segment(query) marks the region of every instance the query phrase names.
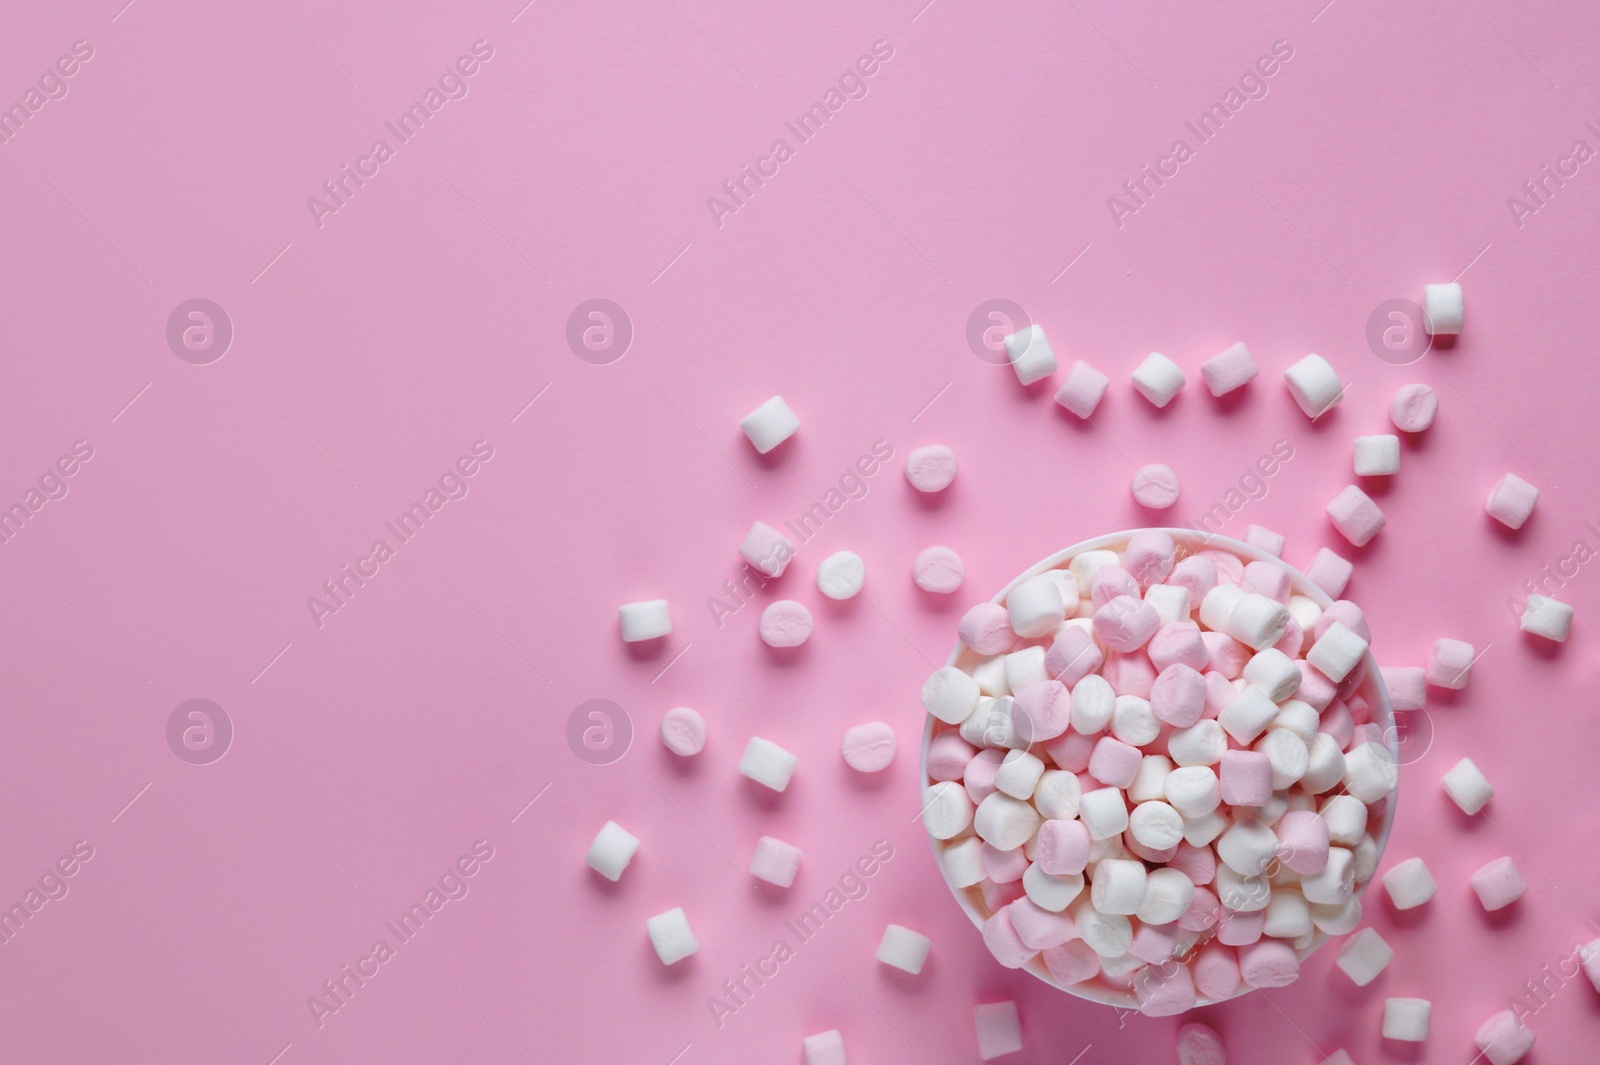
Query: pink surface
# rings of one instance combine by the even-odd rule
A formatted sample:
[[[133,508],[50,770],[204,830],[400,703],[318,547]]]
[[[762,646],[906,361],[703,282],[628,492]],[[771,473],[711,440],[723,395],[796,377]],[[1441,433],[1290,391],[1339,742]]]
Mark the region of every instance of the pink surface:
[[[1441,414],[1389,484],[1365,485],[1390,518],[1353,577],[1386,664],[1417,664],[1441,634],[1484,650],[1465,692],[1431,695],[1387,860],[1423,855],[1442,891],[1412,915],[1370,910],[1398,956],[1377,982],[1357,991],[1320,952],[1299,983],[1205,1011],[1239,1064],[1311,1062],[1342,1044],[1360,1061],[1465,1062],[1479,1022],[1543,980],[1533,1061],[1583,1060],[1600,1025],[1600,996],[1558,972],[1575,941],[1600,935],[1592,771],[1599,575],[1568,560],[1576,540],[1600,548],[1592,412],[1600,371],[1584,344],[1600,207],[1589,162],[1534,210],[1507,205],[1543,167],[1596,140],[1595,14],[1580,4],[1247,3],[1149,13],[1112,4],[829,3],[777,9],[709,0],[423,4],[97,0],[7,11],[0,99],[17,99],[81,39],[94,53],[0,148],[0,182],[11,205],[0,277],[8,357],[0,403],[0,500],[17,501],[82,440],[74,473],[0,550],[4,600],[1,899],[20,902],[63,854],[93,853],[0,950],[0,1023],[8,1060],[43,1062],[798,1061],[802,1036],[837,1026],[854,1061],[973,1061],[972,1003],[1016,999],[1031,1061],[1167,1061],[1177,1021],[1122,1017],[996,966],[938,878],[916,812],[917,686],[948,650],[959,611],[1062,545],[1150,520],[1128,497],[1134,465],[1173,465],[1184,495],[1162,523],[1192,522],[1283,439],[1294,455],[1222,528],[1281,530],[1292,563],[1340,541],[1322,508],[1349,480],[1351,438],[1385,430],[1392,389],[1418,379],[1439,389]],[[942,496],[915,494],[892,462],[863,483],[760,599],[799,598],[819,621],[806,647],[775,655],[756,639],[757,605],[717,622],[707,604],[739,570],[735,548],[755,517],[778,525],[817,504],[880,439],[895,452],[948,443],[962,471]],[[1045,326],[1064,365],[1081,356],[1113,376],[1092,426],[975,356],[963,337],[972,308],[999,296]],[[1465,271],[1466,331],[1408,367],[1374,356],[1366,337],[1373,309]],[[351,165],[479,39],[494,54],[319,227],[306,200]],[[1543,566],[1567,565],[1572,642],[1555,649],[1519,635],[1508,603]],[[235,328],[227,355],[204,366],[177,358],[164,335],[173,309],[196,296],[221,304]],[[597,697],[624,707],[635,737],[620,761],[590,765],[567,746],[568,715]],[[168,718],[191,698],[219,703],[235,732],[222,760],[188,765],[168,746]],[[1341,406],[1310,426],[1280,385],[1281,370],[1313,350],[1351,384]],[[619,361],[568,350],[568,315],[594,297],[625,307],[634,338]],[[1199,146],[1187,127],[1281,39],[1294,53],[1215,138]],[[878,40],[893,54],[807,143],[786,129]],[[894,854],[808,943],[786,929],[881,840]],[[844,728],[874,718],[897,726],[902,753],[885,773],[861,779],[838,756]],[[788,792],[762,795],[732,768],[754,733],[801,756]],[[776,391],[803,419],[797,438],[758,459],[735,422]],[[1529,895],[1499,916],[1480,911],[1466,877],[1501,853],[1518,857]],[[1433,998],[1433,1041],[1417,1050],[1379,1044],[1382,998]],[[1242,338],[1264,372],[1238,395],[1216,402],[1199,383],[1199,362]],[[481,440],[473,474],[410,543],[385,530]],[[628,650],[617,639],[617,603],[669,598],[677,630],[659,646]],[[306,602],[382,537],[395,552],[320,628]],[[1119,227],[1106,200],[1184,137],[1194,155]],[[662,712],[684,703],[706,714],[712,740],[695,763],[675,763],[653,736]],[[705,201],[781,137],[793,155],[719,226]],[[1126,375],[1152,349],[1185,366],[1191,385],[1159,413],[1132,391]],[[1543,492],[1528,526],[1509,534],[1482,512],[1487,490],[1509,469]],[[948,602],[910,583],[912,557],[933,542],[962,552],[968,585]],[[320,1027],[307,1002],[382,937],[394,954]],[[581,859],[606,818],[644,841],[619,885],[601,883]],[[795,954],[719,1028],[707,1004],[782,938]],[[646,917],[682,905],[702,947],[664,971],[643,936]],[[1500,789],[1485,818],[1460,816],[1437,781],[1464,754]],[[767,833],[805,850],[788,892],[754,886],[741,871]],[[819,558],[846,547],[867,559],[865,596],[825,602],[811,580]],[[889,921],[933,937],[928,967],[914,978],[872,960]],[[451,900],[407,943],[385,928],[466,857]]]

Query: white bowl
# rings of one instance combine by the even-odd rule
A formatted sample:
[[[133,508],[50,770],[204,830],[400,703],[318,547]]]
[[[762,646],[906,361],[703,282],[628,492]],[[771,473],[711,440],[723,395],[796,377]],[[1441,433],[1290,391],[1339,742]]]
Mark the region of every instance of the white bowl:
[[[1241,541],[1180,528],[1165,528],[1181,549],[1186,545],[1194,550],[1215,549],[1235,554],[1244,561],[1262,561],[1277,565],[1290,574],[1293,594],[1307,596],[1326,609],[1333,601],[1304,575],[1275,556]],[[1037,957],[1024,968],[1045,983],[1083,999],[1137,1011],[1140,1005],[1134,992],[1115,989],[1092,980],[1076,985],[1064,985],[1051,976],[1041,958]],[[1393,709],[1370,649],[1365,657],[1366,677],[1359,690],[1372,705],[1372,721],[1381,725],[1389,751],[1399,765],[1399,755]],[[1000,604],[1017,585],[1086,551],[1123,547],[1136,529],[1097,537],[1062,550],[1024,571],[992,598]],[[930,837],[936,862],[958,904],[979,929],[988,916],[977,888],[958,888],[951,884],[943,859],[944,842]],[[1381,860],[1393,824],[1399,791],[1388,796],[1381,820],[1373,833]],[[921,746],[921,779],[924,790],[933,783],[927,775],[927,751],[938,721],[928,714]],[[1330,936],[1318,929],[1310,945],[1297,952],[1302,961],[1316,951]],[[954,666],[969,651],[958,641],[945,664]],[[1198,998],[1195,1009],[1226,1000]],[[1358,898],[1376,877],[1357,888]],[[1255,989],[1243,984],[1234,997]]]

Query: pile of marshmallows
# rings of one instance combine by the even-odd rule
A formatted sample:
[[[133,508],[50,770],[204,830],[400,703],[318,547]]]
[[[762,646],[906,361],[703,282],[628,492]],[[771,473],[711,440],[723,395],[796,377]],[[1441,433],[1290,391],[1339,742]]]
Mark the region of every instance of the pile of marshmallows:
[[[936,723],[927,751],[923,822],[939,844],[945,877],[983,917],[983,940],[1003,966],[1031,969],[1063,986],[1099,985],[1151,1015],[1169,1015],[1255,987],[1283,986],[1297,978],[1301,958],[1326,934],[1347,934],[1361,921],[1360,888],[1375,872],[1386,801],[1398,784],[1398,765],[1373,709],[1379,697],[1366,669],[1370,630],[1359,607],[1343,599],[1326,608],[1295,589],[1286,566],[1210,548],[1181,553],[1168,533],[1148,528],[1135,533],[1120,550],[1088,550],[1017,585],[1002,602],[976,605],[959,621],[960,657],[928,678],[920,697]]]

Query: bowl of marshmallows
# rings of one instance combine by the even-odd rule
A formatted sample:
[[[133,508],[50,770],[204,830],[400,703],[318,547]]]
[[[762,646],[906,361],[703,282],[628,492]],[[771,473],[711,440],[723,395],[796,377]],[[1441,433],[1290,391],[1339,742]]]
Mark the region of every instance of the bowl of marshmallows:
[[[928,716],[922,747],[923,820],[949,887],[997,960],[1080,997],[1153,1015],[1170,1015],[1297,979],[1302,962],[1329,937],[1353,931],[1393,821],[1399,762],[1392,708],[1369,649],[1371,633],[1360,607],[1327,592],[1262,547],[1190,530],[1149,528],[1103,536],[1056,553],[962,616],[956,648],[920,691]]]

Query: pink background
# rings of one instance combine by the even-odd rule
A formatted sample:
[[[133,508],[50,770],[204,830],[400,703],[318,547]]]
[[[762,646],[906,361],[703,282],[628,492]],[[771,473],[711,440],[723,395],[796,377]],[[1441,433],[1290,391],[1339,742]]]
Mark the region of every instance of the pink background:
[[[1399,954],[1376,984],[1358,991],[1319,953],[1299,984],[1206,1011],[1241,1064],[1308,1062],[1343,1044],[1361,1061],[1468,1062],[1472,1031],[1598,924],[1593,791],[1596,566],[1561,591],[1579,610],[1572,642],[1556,650],[1521,637],[1506,601],[1600,520],[1593,474],[1596,365],[1579,329],[1596,287],[1597,175],[1591,162],[1519,228],[1505,201],[1600,119],[1595,15],[1581,4],[1309,2],[1137,9],[1105,2],[751,5],[701,0],[420,4],[97,0],[10,7],[0,39],[0,100],[18,99],[77,39],[95,54],[0,151],[9,214],[0,273],[7,351],[0,401],[0,502],[10,507],[80,438],[95,454],[0,552],[3,597],[0,902],[12,906],[80,839],[94,855],[0,952],[0,1057],[21,1062],[797,1061],[804,1034],[841,1027],[853,1062],[972,1061],[972,1003],[1015,997],[1029,1046],[1010,1061],[1169,1061],[1173,1019],[1123,1018],[995,966],[941,883],[914,813],[919,681],[947,652],[959,609],[1062,545],[1143,522],[1191,522],[1281,438],[1296,456],[1222,531],[1260,523],[1288,534],[1291,563],[1336,540],[1320,509],[1348,480],[1351,437],[1386,430],[1387,395],[1412,379],[1440,389],[1442,414],[1378,498],[1391,524],[1360,559],[1351,592],[1370,612],[1381,661],[1416,664],[1441,634],[1488,647],[1466,691],[1430,707],[1431,746],[1408,765],[1388,863],[1420,853],[1441,883],[1433,904],[1402,920],[1374,899],[1369,913]],[[781,660],[757,642],[753,607],[717,626],[705,602],[739,571],[735,548],[751,520],[796,517],[880,438],[896,453],[768,591],[809,603],[820,623],[809,646]],[[1023,305],[1065,358],[1086,357],[1114,377],[1096,432],[970,351],[963,334],[974,306],[1000,296]],[[719,1030],[705,1004],[881,838],[895,851],[869,886]],[[319,1029],[306,1003],[480,839],[495,850],[457,899]],[[1119,229],[1105,202],[1280,39],[1294,49],[1268,86]],[[320,630],[305,602],[480,439],[494,458]],[[743,207],[717,227],[706,200],[880,39],[894,58]],[[306,202],[480,38],[494,58],[336,214],[314,223]],[[1368,314],[1465,270],[1469,324],[1459,343],[1398,367],[1368,349]],[[1535,1016],[1537,1062],[1580,1061],[1600,1028],[1600,999],[1579,976]],[[168,715],[191,697],[217,701],[237,730],[226,758],[190,766],[166,745]],[[192,366],[166,346],[168,314],[193,296],[221,303],[236,331],[221,361]],[[592,766],[567,747],[566,717],[591,697],[620,703],[637,733],[620,761]],[[595,366],[567,349],[567,315],[594,296],[622,304],[636,332],[621,360]],[[1280,388],[1280,370],[1313,350],[1351,382],[1342,407],[1310,426]],[[837,756],[842,729],[873,718],[894,723],[903,751],[882,780],[857,779]],[[1264,375],[1236,402],[1213,402],[1193,369],[1236,338],[1252,346]],[[1509,852],[1532,886],[1515,912],[1486,919],[1465,884],[1478,864]],[[776,391],[804,420],[799,437],[764,461],[738,435],[737,418]],[[937,440],[957,450],[962,472],[945,498],[916,499],[897,470],[906,451]],[[771,833],[805,849],[801,878],[788,892],[757,890],[741,874],[757,837]],[[788,793],[760,796],[733,768],[754,733],[801,756]],[[592,833],[611,817],[645,841],[620,885],[601,883],[582,863]],[[1163,413],[1133,395],[1126,374],[1153,348],[1191,370],[1191,386]],[[969,586],[945,604],[910,585],[910,558],[933,542],[964,554]],[[1510,469],[1545,493],[1520,535],[1497,530],[1481,511],[1488,486]],[[672,600],[675,632],[635,654],[618,641],[615,605],[657,595]],[[662,711],[686,703],[706,714],[713,739],[692,765],[674,764],[653,736]],[[1128,499],[1129,462],[1168,461],[1184,480],[1179,509],[1157,520]],[[1415,1051],[1377,1038],[1386,995],[1434,999],[1434,1039]],[[700,939],[699,955],[665,971],[643,936],[646,917],[681,904]],[[870,567],[863,600],[825,605],[812,582],[817,559],[848,547]],[[920,978],[881,968],[871,954],[889,921],[923,930],[936,945]],[[1468,754],[1500,789],[1485,818],[1459,816],[1437,779]]]

